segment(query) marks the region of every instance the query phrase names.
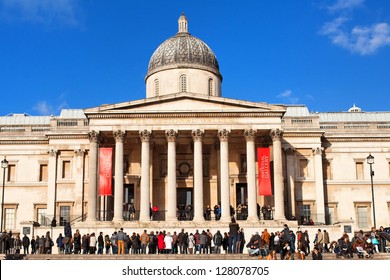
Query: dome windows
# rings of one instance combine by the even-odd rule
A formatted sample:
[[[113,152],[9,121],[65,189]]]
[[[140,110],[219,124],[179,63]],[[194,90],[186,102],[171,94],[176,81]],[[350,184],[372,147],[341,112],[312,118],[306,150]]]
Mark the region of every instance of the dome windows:
[[[160,80],[156,79],[154,81],[155,92],[155,96],[159,96],[160,87],[159,86],[159,81]]]
[[[211,78],[209,78],[208,83],[208,95],[211,96],[213,95],[213,79]]]
[[[185,75],[181,75],[179,81],[179,92],[187,92],[187,76]]]

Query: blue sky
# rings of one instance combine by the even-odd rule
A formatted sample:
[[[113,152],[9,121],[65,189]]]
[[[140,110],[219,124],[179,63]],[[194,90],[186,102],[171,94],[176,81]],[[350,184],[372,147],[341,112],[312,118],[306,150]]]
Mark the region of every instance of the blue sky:
[[[310,111],[328,112],[347,111],[354,103],[366,111],[389,111],[390,97],[390,0],[303,0],[221,1],[199,0],[142,1],[120,0],[0,0],[0,116],[15,113],[26,113],[32,115],[58,115],[62,108],[80,109],[145,98],[145,85],[144,80],[149,60],[155,49],[165,40],[177,33],[177,20],[183,11],[189,20],[189,32],[207,43],[217,55],[223,77],[222,97],[274,104],[306,104]]]

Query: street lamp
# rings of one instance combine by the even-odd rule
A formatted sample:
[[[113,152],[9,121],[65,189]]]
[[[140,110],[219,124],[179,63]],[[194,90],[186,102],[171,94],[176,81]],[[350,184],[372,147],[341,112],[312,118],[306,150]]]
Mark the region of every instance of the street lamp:
[[[3,169],[3,179],[2,192],[2,196],[1,213],[1,232],[3,232],[3,227],[4,209],[4,198],[5,180],[6,170],[8,167],[9,162],[7,161],[5,157],[4,156],[4,160],[1,161],[1,166]]]
[[[373,215],[374,227],[376,228],[375,208],[374,191],[373,181],[374,171],[372,170],[372,166],[374,163],[374,155],[373,157],[370,153],[369,156],[367,158],[367,162],[370,166],[370,173],[371,183],[372,201]]]

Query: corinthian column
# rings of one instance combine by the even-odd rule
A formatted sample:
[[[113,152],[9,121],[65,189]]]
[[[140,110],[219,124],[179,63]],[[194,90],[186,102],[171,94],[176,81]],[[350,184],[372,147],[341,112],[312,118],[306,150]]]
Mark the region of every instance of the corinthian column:
[[[283,132],[279,129],[275,129],[271,131],[271,135],[273,143],[273,154],[274,176],[274,193],[275,207],[274,220],[285,220],[284,207],[284,189],[283,180],[282,159],[281,140]]]
[[[248,195],[247,193],[248,201],[248,216],[247,221],[258,221],[257,212],[257,202],[256,179],[255,155],[255,137],[256,131],[252,129],[245,129],[244,134],[246,140],[246,144],[247,174],[247,185]]]
[[[317,222],[321,223],[325,223],[325,211],[324,192],[323,179],[322,158],[322,149],[319,147],[313,149],[314,158],[315,172],[315,176],[316,198],[316,205],[317,219],[316,217]]]
[[[289,212],[292,217],[296,217],[295,208],[296,203],[295,196],[295,182],[294,177],[295,179],[294,164],[294,157],[295,149],[293,148],[288,148],[285,150],[286,154],[287,180],[288,201]]]
[[[97,191],[97,179],[98,157],[98,144],[100,137],[99,133],[95,131],[91,131],[89,134],[90,145],[89,152],[89,174],[88,183],[89,181],[88,188],[88,213],[86,221],[96,221],[96,213]]]
[[[202,145],[202,141],[204,134],[204,130],[197,129],[197,130],[192,131],[192,136],[194,143],[194,217],[194,221],[204,221],[203,210],[203,206],[204,208],[203,201],[203,172]]]
[[[85,151],[82,149],[78,149],[74,150],[76,157],[76,164],[75,185],[75,210],[74,214],[77,216],[80,216],[84,214],[83,210],[83,200],[82,202],[83,193],[84,171],[85,166],[84,165],[84,159]]]
[[[224,129],[218,131],[218,135],[220,142],[220,160],[221,176],[220,174],[221,182],[221,221],[226,222],[230,222],[230,188],[229,177],[230,179],[229,172],[229,152],[228,141],[230,134],[230,130]]]
[[[165,132],[165,133],[168,144],[168,165],[167,169],[168,173],[168,182],[167,199],[166,206],[167,212],[166,221],[172,221],[177,220],[176,214],[177,202],[177,198],[176,175],[176,139],[178,132],[172,129]]]
[[[123,172],[123,161],[124,147],[123,145],[126,132],[119,130],[113,132],[116,143],[115,148],[115,184],[114,189],[115,187],[114,206],[114,214],[113,221],[123,221],[123,183],[124,179]]]
[[[139,133],[142,144],[141,151],[141,187],[140,210],[140,221],[150,221],[150,209],[149,205],[150,199],[150,145],[151,131],[144,130]]]

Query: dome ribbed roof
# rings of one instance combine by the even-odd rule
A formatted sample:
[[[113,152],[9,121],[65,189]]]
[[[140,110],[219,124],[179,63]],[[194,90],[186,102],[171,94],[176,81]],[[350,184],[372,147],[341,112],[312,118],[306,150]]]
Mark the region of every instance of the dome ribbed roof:
[[[212,50],[200,39],[191,35],[187,30],[187,20],[183,14],[179,19],[179,33],[163,42],[156,50],[153,54],[149,62],[148,70],[146,78],[152,74],[162,70],[177,68],[193,68],[207,70],[221,77],[219,70],[219,65],[216,57]]]

